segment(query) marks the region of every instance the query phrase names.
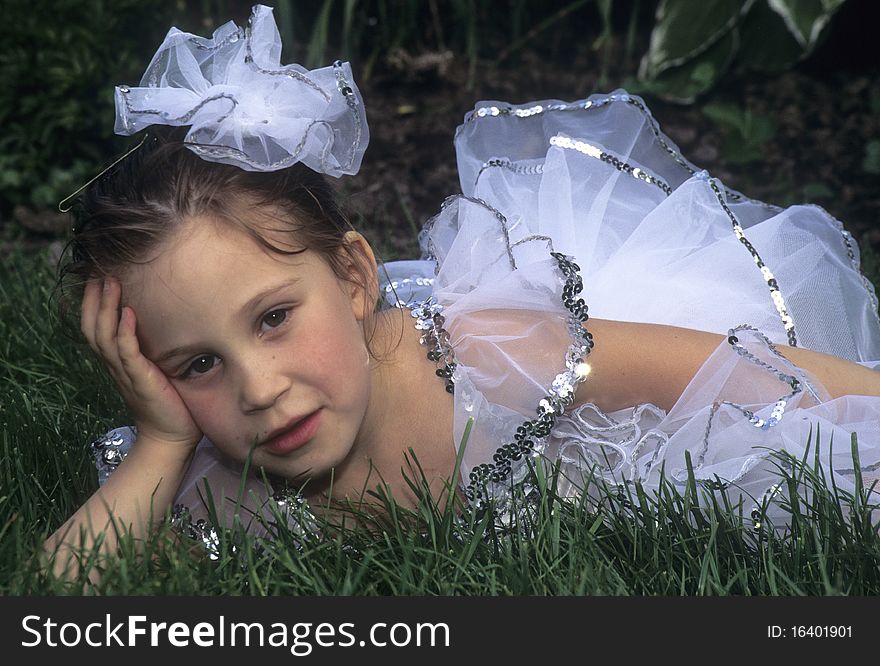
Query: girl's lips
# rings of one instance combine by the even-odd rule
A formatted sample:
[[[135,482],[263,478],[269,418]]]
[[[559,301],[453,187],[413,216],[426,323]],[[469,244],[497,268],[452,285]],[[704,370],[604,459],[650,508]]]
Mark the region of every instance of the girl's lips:
[[[266,442],[261,446],[266,450],[274,454],[281,455],[287,454],[301,447],[314,437],[320,425],[321,409],[318,409],[295,424],[288,430]]]

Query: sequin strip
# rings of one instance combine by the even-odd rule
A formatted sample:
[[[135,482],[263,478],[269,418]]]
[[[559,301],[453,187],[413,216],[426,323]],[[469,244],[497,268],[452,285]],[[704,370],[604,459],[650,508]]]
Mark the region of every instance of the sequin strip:
[[[853,267],[860,279],[867,293],[872,306],[872,311],[879,325],[880,323],[880,313],[878,313],[878,301],[874,287],[862,272],[860,263],[856,258],[853,248],[855,241],[852,236],[837,219],[829,215],[823,210],[837,225],[846,248],[848,257]]]
[[[318,532],[318,522],[307,501],[301,493],[284,483],[274,492],[273,499],[279,510],[281,516],[285,518],[290,529],[300,535],[314,534]],[[296,544],[301,547],[301,543]]]
[[[316,119],[308,125],[300,142],[288,156],[268,165],[257,162],[241,151],[231,147],[200,144],[188,141],[191,148],[198,154],[222,157],[231,156],[261,169],[269,168],[273,170],[286,167],[296,162],[304,147],[310,131],[316,125],[326,125],[333,134],[332,127],[325,121]],[[337,60],[333,63],[338,89],[343,96],[352,115],[355,127],[355,139],[349,148],[346,168],[350,168],[355,156],[356,148],[361,142],[363,131],[356,94],[344,75],[341,61]],[[293,69],[268,70],[260,68],[253,60],[250,33],[249,29],[245,32],[246,46],[245,62],[262,74],[294,78],[319,92],[326,102],[330,102],[331,96],[313,81],[300,72]],[[238,102],[229,93],[222,93],[203,100],[185,114],[175,119],[163,118],[175,123],[186,124],[205,104],[222,99],[229,99],[234,109]],[[164,115],[162,111],[150,109],[132,109],[129,98],[130,88],[124,85],[117,87],[123,96],[126,109],[125,126],[130,129],[128,114],[141,114]],[[204,46],[194,39],[190,40],[200,48],[206,50],[212,50],[229,43],[238,42],[240,30],[213,47]],[[327,172],[326,158],[331,146],[327,144],[321,156],[322,169]],[[216,121],[220,122],[228,117],[228,113]]]
[[[556,261],[564,282],[562,293],[562,301],[569,313],[569,330],[575,338],[565,354],[566,370],[556,376],[546,397],[540,400],[537,409],[537,418],[524,421],[516,430],[513,441],[499,447],[493,456],[493,462],[478,465],[470,473],[466,496],[476,507],[483,507],[488,499],[487,483],[501,483],[511,475],[514,463],[528,456],[537,456],[542,452],[558,416],[564,413],[565,408],[573,403],[577,384],[584,381],[590,369],[585,360],[593,346],[592,336],[582,325],[588,320],[587,305],[579,295],[583,288],[582,278],[577,272],[581,269],[570,257],[554,251],[551,255]]]
[[[552,250],[552,238],[548,236],[539,234],[533,234],[524,237],[516,241],[510,245],[511,249],[525,243],[537,241],[545,241]]]
[[[265,165],[252,159],[249,155],[230,146],[222,146],[186,141],[189,147],[199,155],[209,155],[222,157],[233,156],[237,159],[263,169],[267,167]],[[318,120],[313,120],[306,128],[297,146],[284,158],[267,166],[274,169],[290,165],[294,163],[304,148],[310,131],[316,125],[329,125],[326,121]],[[325,149],[321,156],[322,168],[326,168],[326,154],[329,147],[325,145]]]
[[[746,247],[760,271],[769,288],[772,300],[779,315],[788,338],[788,344],[792,347],[797,347],[797,340],[795,332],[793,319],[788,312],[784,299],[774,275],[764,263],[757,251],[751,243],[745,236],[742,228],[738,220],[728,206],[717,183],[716,179],[708,177],[708,173],[704,171],[696,174],[699,178],[706,180],[715,195],[718,202],[731,221],[736,238]]]
[[[347,168],[350,168],[355,156],[356,147],[360,144],[363,130],[361,120],[357,108],[357,99],[353,90],[344,76],[341,61],[337,60],[333,64],[336,76],[338,89],[345,99],[348,107],[353,116],[355,127],[355,138],[349,146]],[[192,149],[199,154],[209,155],[222,157],[231,155],[238,159],[261,169],[266,168],[264,165],[253,160],[246,154],[232,147],[197,144],[191,144]],[[315,125],[326,125],[332,135],[334,130],[330,124],[322,120],[313,120],[304,131],[301,140],[288,156],[268,166],[273,169],[282,168],[293,164],[304,149],[310,132]],[[322,170],[329,171],[327,165],[327,155],[332,145],[329,141],[325,145],[321,156]],[[263,70],[259,70],[265,73],[273,73]]]
[[[285,482],[273,493],[272,500],[278,508],[279,517],[283,518],[290,529],[296,535],[301,536],[318,533],[318,522],[307,501],[300,492],[292,489]],[[217,528],[204,518],[193,521],[191,511],[184,504],[176,504],[172,509],[170,519],[171,526],[203,546],[209,559],[215,561],[219,559],[220,551],[220,540]],[[298,541],[293,542],[300,549],[303,545]],[[233,544],[231,547],[234,552],[237,547]]]
[[[267,166],[250,158],[247,154],[232,147],[198,143],[191,140],[186,140],[187,145],[197,154],[224,157],[230,156],[262,169]],[[299,143],[288,156],[268,166],[273,169],[281,168],[294,163],[304,148],[310,131],[317,124],[329,125],[326,121],[314,120],[306,128]],[[222,99],[231,100],[233,109],[238,103],[233,96],[227,93],[222,93],[203,100],[184,115],[173,119],[165,117],[164,119],[176,123],[184,124],[206,104]],[[128,114],[151,114],[164,116],[165,112],[149,109],[133,109],[128,98],[130,91],[129,86],[119,86],[126,106],[126,116],[124,120],[126,127],[131,127],[128,118]],[[326,165],[326,150],[322,157],[322,167]],[[231,111],[218,120],[221,121],[230,115]]]
[[[220,556],[220,541],[216,528],[205,519],[201,518],[193,522],[189,509],[180,503],[173,507],[170,522],[172,526],[190,538],[200,542],[204,548],[210,560],[217,561]]]
[[[130,92],[130,87],[122,85],[118,87],[119,91],[123,94],[123,98],[126,108],[126,116],[124,120],[126,127],[130,129],[130,124],[128,120],[128,115],[132,113],[142,115],[160,115],[165,120],[171,123],[176,123],[185,124],[203,107],[209,103],[223,99],[228,99],[232,104],[230,111],[237,106],[238,102],[231,94],[225,93],[221,93],[204,99],[186,113],[176,118],[169,118],[167,112],[153,109],[132,109],[128,95]]]
[[[573,112],[604,107],[613,102],[624,102],[639,110],[645,118],[658,143],[673,159],[692,176],[697,172],[683,157],[667,143],[662,134],[656,121],[646,107],[637,99],[625,93],[621,93],[594,100],[584,100],[572,103],[562,103],[532,106],[527,108],[519,108],[511,106],[495,106],[481,107],[465,115],[464,124],[486,117],[509,116],[525,118],[547,112]],[[779,211],[779,207],[746,197],[740,193],[725,188],[725,193],[728,198],[737,201],[749,201],[770,210]]]
[[[410,305],[411,316],[416,319],[415,328],[423,332],[420,339],[420,343],[428,347],[427,358],[438,365],[436,375],[444,380],[447,392],[454,393],[454,383],[453,374],[457,366],[455,361],[454,352],[449,342],[449,334],[444,328],[445,318],[442,313],[444,307],[438,303],[433,296],[425,300],[416,302]]]
[[[113,473],[126,456],[128,451],[125,438],[121,436],[115,436],[108,432],[106,435],[94,441],[90,445],[91,450],[95,458],[95,462],[99,476],[99,480],[102,484]]]
[[[234,32],[218,42],[208,45],[203,42],[213,41],[198,37],[191,37],[188,41],[195,45],[199,50],[206,51],[215,51],[229,44],[237,42],[244,34],[241,28],[237,28]],[[158,87],[159,83],[157,70],[153,70],[147,87]]]
[[[432,286],[435,278],[419,277],[414,278],[404,278],[400,280],[394,280],[387,283],[384,287],[384,291],[386,295],[395,294],[395,302],[392,307],[402,308],[407,306],[407,303],[401,301],[396,293],[402,288],[414,284],[417,286]]]
[[[349,150],[348,167],[353,163],[356,147],[360,145],[363,131],[360,116],[358,112],[358,103],[353,89],[349,83],[345,78],[342,66],[342,61],[336,60],[333,64],[337,82],[337,88],[343,96],[354,120],[356,133],[354,141],[352,142]]]
[[[610,164],[619,171],[626,173],[637,179],[655,186],[662,190],[667,196],[671,194],[672,189],[664,180],[649,174],[639,167],[634,167],[626,162],[595,146],[584,141],[558,135],[550,138],[550,145],[558,147],[573,150]]]
[[[439,268],[433,242],[430,236],[430,232],[436,220],[449,205],[460,200],[464,200],[482,207],[491,212],[499,224],[504,234],[506,253],[511,268],[516,270],[516,262],[511,249],[510,236],[506,217],[499,211],[481,199],[460,194],[448,196],[442,203],[440,213],[431,217],[425,224],[419,235],[420,244],[424,241],[424,246],[426,250],[424,258],[435,262],[435,273]]]
[[[770,373],[778,379],[791,387],[792,391],[778,399],[774,405],[770,417],[765,420],[749,410],[731,401],[719,401],[711,405],[706,429],[704,433],[702,445],[693,468],[695,472],[704,465],[705,457],[709,447],[709,438],[716,413],[722,404],[732,407],[744,415],[755,427],[765,431],[778,424],[783,416],[788,402],[803,390],[802,384],[807,385],[811,393],[815,395],[815,391],[807,383],[791,375],[784,373],[753,355],[742,344],[736,334],[741,331],[751,331],[767,345],[768,349],[782,360],[786,360],[767,337],[750,325],[740,325],[728,331],[727,341],[738,355]],[[705,480],[703,484],[718,489],[723,489],[742,478],[757,462],[768,457],[770,452],[749,457],[744,463],[740,471],[732,478],[717,482]],[[680,484],[685,483],[687,470],[676,470],[671,477]]]
[[[246,32],[246,53],[245,62],[261,73],[274,76],[284,76],[296,79],[320,93],[326,102],[330,102],[330,96],[313,81],[300,72],[293,69],[266,70],[261,68],[254,62],[251,43],[250,26]],[[253,18],[258,8],[255,6],[252,11],[249,24],[253,23]]]
[[[637,99],[628,95],[624,95],[625,99],[621,99],[640,111],[647,121],[650,128],[660,146],[672,157],[674,161],[684,168],[692,175],[699,173],[684,159],[682,155],[672,148],[664,139],[658,124],[646,107]],[[724,188],[725,196],[729,199],[737,201],[745,201],[759,205],[768,210],[777,212],[782,210],[780,207],[747,197],[736,191]]]
[[[242,36],[244,36],[241,28],[237,28],[235,31],[222,40],[211,45],[202,44],[203,41],[214,41],[212,40],[205,40],[199,37],[191,38],[188,40],[192,43],[199,49],[205,51],[214,51],[231,43],[237,43]]]
[[[753,413],[738,406],[728,401],[723,401],[722,404],[727,404],[735,407],[745,414],[751,423],[762,430],[767,430],[778,423],[781,419],[788,401],[803,390],[802,385],[802,380],[780,371],[751,354],[740,342],[735,333],[745,330],[755,333],[777,357],[787,361],[778,351],[769,339],[752,326],[743,324],[728,331],[728,342],[740,356],[771,373],[778,379],[791,387],[792,392],[780,398],[775,405],[771,415],[766,421],[758,417]],[[809,387],[811,393],[815,396],[815,391]]]
[[[480,118],[503,116],[525,118],[546,112],[563,111],[576,111],[599,108],[614,102],[623,102],[637,109],[646,120],[659,145],[683,168],[690,174],[707,180],[722,208],[731,220],[736,237],[748,249],[769,287],[772,299],[787,334],[790,346],[798,347],[793,320],[788,312],[777,282],[752,245],[745,237],[741,226],[725,201],[725,197],[734,200],[747,200],[773,210],[779,208],[749,199],[734,191],[719,187],[716,180],[708,177],[705,171],[697,171],[675,150],[666,142],[654,118],[639,100],[625,93],[613,94],[601,99],[570,103],[540,105],[524,108],[509,106],[495,106],[481,107],[466,115],[464,124]],[[641,178],[642,169],[639,176],[634,174],[634,168],[589,143],[558,137],[551,138],[551,144],[574,149],[607,162],[621,170],[649,182],[647,177]],[[657,185],[669,195],[672,188],[658,179]]]
[[[491,159],[483,164],[475,180],[474,186],[475,188],[481,177],[486,170],[492,168],[503,168],[518,174],[527,175],[539,175],[543,173],[543,164],[535,164],[529,165],[514,163],[507,159]]]
[[[512,106],[491,106],[478,108],[465,115],[464,124],[486,117],[511,116],[521,118],[525,118],[548,112],[575,112],[585,110],[601,108],[613,102],[624,102],[639,110],[646,119],[651,130],[659,144],[673,159],[677,163],[692,175],[697,172],[683,157],[666,142],[654,118],[643,104],[637,99],[625,93],[621,93],[594,100],[583,100],[578,102],[537,105],[526,108],[520,108]],[[733,190],[724,190],[730,199],[745,200],[759,204],[768,209],[779,210],[778,207],[750,199]]]
[[[750,514],[752,521],[752,529],[756,532],[760,532],[763,528],[763,522],[765,518],[764,511],[764,507],[771,501],[774,496],[778,494],[785,482],[783,480],[772,485],[764,492],[760,501],[752,507]],[[784,463],[785,469],[790,469],[790,465]]]

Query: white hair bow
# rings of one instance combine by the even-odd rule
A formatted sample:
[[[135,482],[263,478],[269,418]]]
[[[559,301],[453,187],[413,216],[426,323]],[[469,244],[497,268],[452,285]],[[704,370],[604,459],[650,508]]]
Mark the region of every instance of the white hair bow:
[[[358,173],[369,136],[362,99],[353,79],[349,64],[337,61],[331,66],[310,71],[296,64],[280,66],[281,40],[270,7],[256,5],[246,30],[229,22],[217,29],[210,40],[171,28],[143,76],[140,87],[116,86],[116,134],[131,135],[150,125],[191,125],[184,142],[203,159],[233,165],[249,171],[274,171],[301,161],[315,171],[334,176]]]

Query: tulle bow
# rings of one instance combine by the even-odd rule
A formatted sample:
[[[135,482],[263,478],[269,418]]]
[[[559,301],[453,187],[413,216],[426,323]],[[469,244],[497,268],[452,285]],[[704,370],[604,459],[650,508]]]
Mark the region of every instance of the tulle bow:
[[[207,160],[229,164],[251,171],[274,171],[301,161],[314,170],[334,176],[357,173],[369,138],[363,103],[348,64],[337,61],[331,66],[310,71],[297,64],[280,66],[281,40],[270,7],[256,5],[246,30],[229,22],[217,29],[210,40],[171,28],[143,76],[140,87],[116,86],[116,134],[131,135],[152,124],[192,126],[184,139],[189,148]]]

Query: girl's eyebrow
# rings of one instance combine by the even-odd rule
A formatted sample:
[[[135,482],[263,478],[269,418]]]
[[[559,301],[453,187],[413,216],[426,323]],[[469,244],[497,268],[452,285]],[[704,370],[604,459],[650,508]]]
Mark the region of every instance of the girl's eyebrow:
[[[300,277],[293,277],[279,284],[270,287],[256,294],[246,302],[244,306],[240,309],[240,313],[246,314],[256,308],[261,302],[263,300],[274,293],[283,289],[294,285],[300,281]]]
[[[257,308],[264,299],[281,290],[294,285],[300,281],[300,277],[294,277],[272,286],[259,292],[249,299],[239,311],[240,313],[245,314]],[[202,345],[195,344],[193,345],[186,345],[173,348],[157,356],[152,362],[158,365],[178,355],[188,355],[200,350]]]

